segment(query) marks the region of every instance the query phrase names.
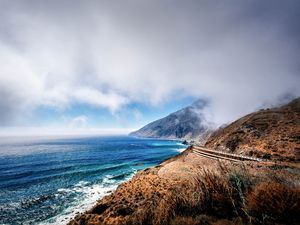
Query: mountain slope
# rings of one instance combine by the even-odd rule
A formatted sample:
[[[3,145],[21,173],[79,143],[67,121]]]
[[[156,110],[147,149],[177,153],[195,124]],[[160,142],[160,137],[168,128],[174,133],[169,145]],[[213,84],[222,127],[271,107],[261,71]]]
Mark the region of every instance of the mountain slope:
[[[194,139],[206,134],[208,130],[207,122],[206,122],[202,113],[201,112],[205,106],[205,102],[201,100],[198,100],[191,105],[173,113],[161,119],[155,121],[130,134],[133,136],[155,138],[178,139]]]
[[[247,155],[251,155],[278,160],[297,161],[299,160],[300,146],[300,98],[297,98],[289,103],[280,107],[262,110],[252,113],[241,118],[229,125],[223,128],[221,128],[212,134],[206,143],[207,148],[220,149]]]

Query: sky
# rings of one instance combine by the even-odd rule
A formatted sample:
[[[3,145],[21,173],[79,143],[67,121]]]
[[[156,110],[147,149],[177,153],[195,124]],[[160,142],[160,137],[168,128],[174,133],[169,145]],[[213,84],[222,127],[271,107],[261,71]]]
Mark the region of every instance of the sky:
[[[0,134],[15,132],[23,133],[45,130],[55,132],[59,129],[70,132],[74,130],[112,132],[128,132],[190,104],[197,99],[203,99],[208,103],[205,112],[206,119],[218,125],[231,122],[243,115],[263,107],[269,107],[289,100],[300,95],[300,26],[300,1],[296,0],[201,0],[100,0],[96,1],[62,0],[41,1],[37,0],[0,0]]]

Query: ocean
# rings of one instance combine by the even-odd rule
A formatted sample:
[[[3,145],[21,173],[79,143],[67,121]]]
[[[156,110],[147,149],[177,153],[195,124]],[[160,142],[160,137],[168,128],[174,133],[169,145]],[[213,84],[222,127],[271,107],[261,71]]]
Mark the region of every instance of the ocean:
[[[126,136],[105,136],[95,137],[64,137],[0,138],[0,224],[65,224],[77,214],[91,208],[97,200],[115,190],[119,184],[129,179],[138,171],[148,167],[156,165],[168,158],[176,155],[186,147],[177,141],[137,138]]]

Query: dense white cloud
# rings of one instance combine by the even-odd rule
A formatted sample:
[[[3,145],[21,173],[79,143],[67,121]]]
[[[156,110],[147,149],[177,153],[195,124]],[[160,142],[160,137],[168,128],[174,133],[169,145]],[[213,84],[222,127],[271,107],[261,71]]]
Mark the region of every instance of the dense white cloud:
[[[96,136],[103,135],[103,136],[108,135],[108,136],[113,135],[125,135],[132,131],[132,129],[108,128],[99,128],[81,127],[77,127],[75,130],[74,127],[7,127],[0,129],[0,144],[16,142],[20,140],[23,144],[25,140],[30,141],[35,140],[31,138],[36,137],[37,141],[41,137],[45,138],[45,136],[49,136],[46,138],[63,138],[67,136],[70,137],[78,137],[78,136],[82,137],[94,135]]]
[[[35,108],[44,105],[63,110],[76,102],[106,108],[113,112],[130,103],[135,102],[157,105],[169,100],[187,96],[204,97],[209,100],[211,118],[218,124],[230,121],[265,104],[273,103],[285,94],[300,95],[299,85],[300,81],[299,70],[299,31],[297,21],[300,17],[296,9],[299,4],[295,1],[169,1],[140,1],[136,0],[118,1],[10,1],[0,2],[0,109],[1,115],[0,124],[10,124],[16,121],[26,113]]]

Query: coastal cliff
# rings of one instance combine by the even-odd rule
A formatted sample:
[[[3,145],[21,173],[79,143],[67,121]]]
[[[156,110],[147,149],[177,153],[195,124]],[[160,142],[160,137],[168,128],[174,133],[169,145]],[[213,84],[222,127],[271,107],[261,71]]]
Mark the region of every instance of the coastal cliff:
[[[191,146],[182,153],[164,162],[157,166],[140,171],[130,180],[120,185],[117,190],[97,202],[93,208],[86,212],[77,216],[68,225],[83,224],[128,225],[137,224],[169,225],[227,224],[300,224],[300,185],[299,181],[300,175],[300,166],[297,160],[291,161],[289,157],[282,157],[280,164],[271,159],[251,161],[241,161],[222,158],[215,158],[210,154],[196,155],[194,148]],[[290,125],[296,131],[299,127],[298,99],[289,104],[275,109],[270,109],[271,115],[263,118],[269,124],[274,124],[272,115],[276,116],[277,126],[267,126],[262,141],[271,140],[276,132],[282,132],[282,135],[286,135],[284,128],[288,130]],[[213,135],[207,143],[207,147],[218,147],[237,134],[242,134],[231,127],[239,127],[247,121],[252,121],[257,115],[261,115],[263,111],[247,116],[222,129]],[[245,140],[248,148],[252,142],[256,148],[257,138],[251,139],[253,129],[244,129]],[[287,146],[295,146],[288,137],[278,142],[274,140],[272,144],[280,149],[283,143]],[[237,144],[235,149],[243,149],[242,141]],[[284,151],[290,151],[291,147]]]

